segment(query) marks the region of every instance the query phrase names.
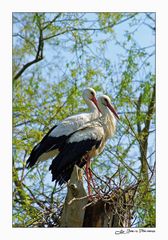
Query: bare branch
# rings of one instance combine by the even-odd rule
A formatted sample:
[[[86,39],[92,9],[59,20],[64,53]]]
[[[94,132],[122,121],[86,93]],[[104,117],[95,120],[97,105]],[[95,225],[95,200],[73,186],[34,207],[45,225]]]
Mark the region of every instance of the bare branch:
[[[146,13],[146,16],[155,23],[155,19],[151,17],[151,14],[150,13]]]
[[[144,126],[143,132],[147,132],[149,131],[150,123],[152,117],[154,112],[155,106],[155,83],[153,86],[153,90],[150,103],[148,107],[147,118],[145,124],[145,128]]]
[[[47,23],[42,29],[44,30],[57,20],[61,15],[63,13],[58,13],[51,21],[45,22]]]
[[[34,60],[33,58],[33,60],[29,62],[24,65],[23,66],[19,71],[14,77],[14,80],[17,80],[23,73],[27,68],[36,63],[42,60],[43,58],[43,46],[44,48],[43,34],[42,29],[39,29],[39,35],[38,46],[36,56]]]
[[[122,19],[122,20],[117,22],[117,23],[110,24],[107,26],[99,28],[73,28],[67,29],[63,31],[53,35],[47,36],[49,37],[44,37],[43,40],[48,40],[52,38],[56,37],[60,35],[74,31],[99,31],[106,30],[106,29],[114,27],[125,22],[134,17],[135,17],[135,16],[137,13],[134,14],[126,18]]]

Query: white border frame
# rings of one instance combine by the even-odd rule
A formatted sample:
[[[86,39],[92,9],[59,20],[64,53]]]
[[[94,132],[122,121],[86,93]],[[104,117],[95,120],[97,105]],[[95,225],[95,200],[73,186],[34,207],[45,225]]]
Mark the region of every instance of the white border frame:
[[[4,239],[25,239],[47,239],[51,238],[62,239],[81,239],[85,238],[94,239],[143,239],[158,239],[158,236],[165,240],[167,223],[167,215],[166,213],[168,201],[166,192],[167,186],[167,179],[168,159],[166,150],[168,142],[166,138],[166,132],[168,123],[167,102],[168,89],[167,68],[168,62],[166,53],[168,42],[166,1],[159,0],[124,0],[112,1],[103,0],[91,1],[87,0],[83,1],[71,0],[63,0],[59,1],[47,0],[33,1],[7,0],[1,3],[0,22],[0,61],[1,65],[0,90],[0,108],[1,112],[0,121],[1,151],[0,168],[0,232]],[[12,12],[36,12],[41,12],[145,12],[156,12],[157,26],[156,30],[157,34],[156,59],[157,86],[156,90],[157,96],[157,152],[156,156],[157,160],[157,226],[154,233],[137,233],[121,234],[115,235],[115,231],[120,229],[110,228],[111,229],[83,228],[38,228],[34,229],[26,228],[12,228],[12,168],[11,170],[12,155],[12,80]]]

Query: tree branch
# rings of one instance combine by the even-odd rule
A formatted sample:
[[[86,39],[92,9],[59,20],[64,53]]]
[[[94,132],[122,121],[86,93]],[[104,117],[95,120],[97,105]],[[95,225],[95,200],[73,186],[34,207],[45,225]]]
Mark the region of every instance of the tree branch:
[[[149,131],[150,123],[151,120],[154,112],[155,104],[155,87],[156,87],[154,83],[153,88],[153,90],[150,103],[148,107],[147,116],[147,118],[145,122],[145,126],[143,130],[143,132],[147,132]]]
[[[111,24],[107,26],[99,28],[73,28],[67,29],[63,31],[53,35],[43,38],[43,40],[48,40],[52,38],[56,37],[65,33],[68,33],[74,31],[100,31],[105,30],[109,28],[111,28],[125,22],[126,21],[134,17],[137,13],[134,14],[128,17],[123,19],[120,21],[116,23]]]
[[[141,132],[141,125],[139,120],[138,119],[140,115],[141,111],[140,112],[141,107],[142,95],[141,93],[139,97],[136,105],[137,109],[136,114],[137,112],[137,129],[139,135]]]
[[[18,74],[17,72],[13,79],[16,80],[20,77],[27,68],[36,63],[42,60],[43,58],[43,52],[44,44],[43,37],[43,33],[41,28],[39,28],[39,35],[38,46],[36,56],[34,60],[33,58],[33,60],[29,62],[24,65],[23,66],[19,71]]]
[[[41,27],[40,21],[38,25],[39,29],[39,37],[37,53],[35,59],[29,62],[24,65],[23,66],[19,72],[17,73],[16,74],[13,79],[16,80],[20,77],[27,68],[36,63],[42,60],[43,58],[43,53],[44,41],[64,34],[69,32],[76,31],[101,31],[106,29],[111,28],[124,22],[134,17],[137,13],[134,14],[117,22],[101,28],[73,28],[67,29],[63,31],[47,37],[43,37],[43,30],[45,29],[57,19],[61,14],[60,12],[59,14],[54,17],[48,24],[43,27]]]
[[[62,13],[58,13],[51,21],[46,22],[47,24],[43,27],[43,31],[44,30],[50,25],[56,21],[58,17],[59,18],[60,17]]]

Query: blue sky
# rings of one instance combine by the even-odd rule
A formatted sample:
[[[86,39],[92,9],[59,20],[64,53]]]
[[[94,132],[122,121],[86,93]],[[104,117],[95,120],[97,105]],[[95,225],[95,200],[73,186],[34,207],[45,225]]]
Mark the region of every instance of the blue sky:
[[[61,62],[63,64],[69,62],[74,59],[74,54],[70,53],[68,49],[68,44],[62,45],[65,46],[61,49],[57,47],[52,47],[46,43],[45,46],[44,53],[45,59],[40,63],[43,67],[43,74],[48,81],[56,81],[60,78],[61,81],[62,73],[62,68],[55,67]],[[96,53],[97,41],[105,39],[109,35],[109,41],[106,45],[105,53],[105,57],[109,59],[112,64],[118,64],[119,59],[122,55],[125,56],[125,50],[117,44],[116,44],[115,40],[111,38],[111,34],[106,34],[98,31],[93,37],[93,44],[90,45],[90,49],[92,49],[94,53]],[[134,39],[135,41],[140,48],[149,47],[145,52],[151,53],[151,51],[154,51],[155,37],[152,33],[151,29],[146,25],[142,24],[136,32],[135,30]],[[117,39],[121,45],[125,39],[125,34],[130,31],[133,32],[137,26],[137,25],[130,27],[129,22],[125,22],[121,24],[114,27],[113,37]],[[87,13],[87,18],[91,21],[97,20],[97,16],[93,13]],[[150,68],[151,66],[154,73],[155,65],[155,57],[149,59],[150,63]],[[144,17],[144,13],[142,13],[137,16],[137,21]],[[64,36],[60,36],[58,39],[63,42],[65,38]],[[49,66],[52,66],[52,73],[48,71]],[[13,33],[17,32],[17,28],[13,27]],[[126,47],[129,48],[131,43],[128,42]],[[101,57],[100,53],[97,55]],[[155,16],[153,13],[153,17]],[[87,24],[91,24],[90,22]],[[15,44],[15,37],[14,42]]]
[[[66,46],[65,44],[57,53],[58,48],[54,46],[51,46],[47,44],[45,46],[45,50],[44,55],[45,57],[43,61],[39,63],[42,67],[42,75],[48,82],[61,81],[63,73],[62,73],[67,63],[71,62],[74,58],[74,54],[70,53],[68,47],[69,42]],[[105,51],[105,57],[109,59],[112,66],[116,65],[117,66],[122,57],[126,54],[125,50],[118,45],[120,44],[122,45],[125,39],[124,35],[129,31],[133,32],[136,28],[134,26],[130,27],[129,23],[125,22],[125,23],[115,26],[113,36],[110,34],[105,35],[105,34],[101,32],[97,32],[97,35],[93,37],[93,44],[90,45],[90,47],[93,51],[93,52],[97,54],[97,60],[100,56],[101,59],[101,52],[97,51],[98,40],[102,40],[109,35],[109,40],[106,46]],[[155,37],[152,33],[151,29],[147,26],[141,25],[138,31],[136,31],[133,37],[137,45],[142,48],[147,47],[146,52],[150,53],[155,50]],[[101,82],[101,87],[103,87],[104,91],[113,96],[115,96],[114,91],[111,93],[107,87],[106,82],[104,82],[100,77],[99,81]],[[155,58],[153,55],[149,60],[150,65],[149,66],[151,72],[155,73]],[[136,147],[129,152],[129,157],[132,158],[136,155],[137,149]],[[151,147],[155,145],[155,138],[154,133],[150,140]],[[93,13],[87,15],[89,20],[93,20],[97,16]],[[137,74],[137,80],[141,80],[141,76],[143,76],[144,70],[143,68],[142,71]],[[49,182],[51,181],[51,176],[49,172],[46,176],[46,181]],[[129,49],[131,45],[129,41],[124,46]],[[60,36],[60,40],[63,42],[65,38],[64,36]],[[143,12],[142,14],[139,14],[137,18],[140,18],[144,16]],[[119,44],[116,43],[115,38],[119,40]],[[48,68],[52,65],[52,71]],[[101,157],[99,157],[100,161],[101,164]],[[138,168],[138,161],[136,164]],[[14,31],[18,31],[15,28]],[[120,127],[119,123],[117,127]],[[59,65],[61,61],[61,66]],[[154,161],[154,155],[153,158]]]

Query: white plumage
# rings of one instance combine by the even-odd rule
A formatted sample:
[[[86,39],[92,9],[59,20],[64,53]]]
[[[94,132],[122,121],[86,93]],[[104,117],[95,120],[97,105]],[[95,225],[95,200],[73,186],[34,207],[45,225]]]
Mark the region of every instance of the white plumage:
[[[90,113],[82,113],[75,115],[69,117],[65,119],[60,123],[56,126],[53,127],[45,136],[40,143],[37,144],[33,149],[28,160],[27,161],[27,165],[28,167],[32,167],[36,162],[46,160],[57,155],[63,147],[67,139],[76,131],[82,126],[88,122],[91,121],[99,116],[98,106],[96,98],[96,93],[93,88],[88,88],[83,91],[83,97],[86,103],[90,109]]]
[[[55,127],[49,135],[55,137],[56,136],[58,137],[63,135],[67,136],[74,132],[86,123],[95,119],[99,116],[98,106],[96,98],[96,93],[93,88],[88,88],[83,91],[83,98],[85,101],[90,110],[90,112],[88,113],[82,113],[68,117],[61,122],[56,128]]]
[[[102,115],[98,117],[87,123],[80,128],[69,138],[67,142],[71,143],[75,142],[79,142],[85,140],[91,139],[95,140],[99,140],[104,139],[105,141],[113,136],[115,132],[116,128],[116,118],[120,119],[119,118],[119,117],[111,103],[110,98],[106,95],[102,95],[102,96],[98,98],[98,105]]]
[[[90,163],[90,159],[100,154],[103,150],[107,139],[111,138],[115,132],[116,124],[116,118],[119,119],[119,117],[111,103],[110,98],[105,95],[98,98],[98,105],[101,112],[103,115],[87,123],[71,135],[68,139],[66,143],[62,152],[58,154],[58,155],[52,162],[50,169],[52,173],[52,180],[56,180],[60,184],[68,181],[71,175],[73,168],[75,164],[81,167]],[[87,168],[88,170],[88,165]]]

